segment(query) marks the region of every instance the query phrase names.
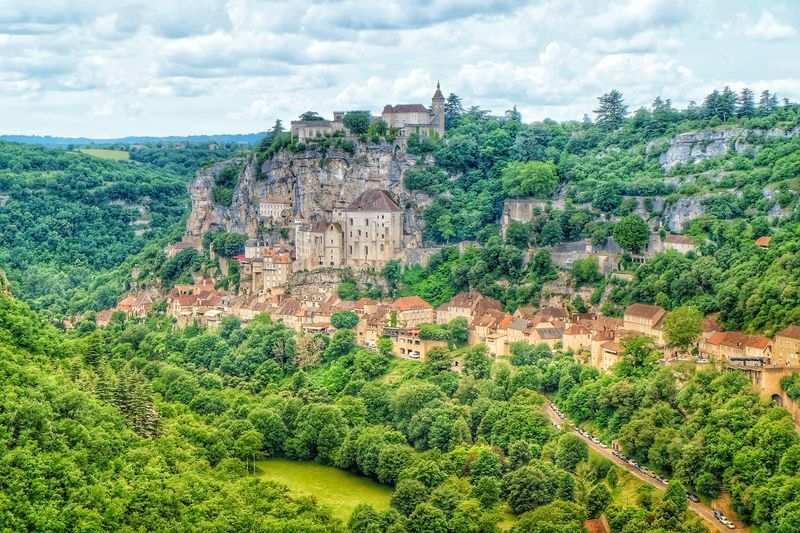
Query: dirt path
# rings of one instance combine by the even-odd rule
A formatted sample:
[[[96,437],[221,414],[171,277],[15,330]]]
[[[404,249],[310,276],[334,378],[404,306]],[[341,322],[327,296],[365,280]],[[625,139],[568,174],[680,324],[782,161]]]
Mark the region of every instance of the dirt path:
[[[688,508],[702,518],[709,528],[722,532],[738,531],[741,532],[749,532],[749,528],[744,527],[736,516],[729,513],[729,509],[724,509],[725,514],[730,518],[737,527],[734,529],[730,529],[716,519],[711,508],[701,503],[695,503],[689,500]],[[618,467],[624,469],[641,480],[651,485],[663,490],[666,486],[635,468],[631,466],[621,459],[613,455],[610,449],[604,448],[576,432],[595,451],[611,461]],[[545,411],[549,419],[569,431],[574,430],[567,425],[568,420],[561,420],[550,405],[545,405]]]

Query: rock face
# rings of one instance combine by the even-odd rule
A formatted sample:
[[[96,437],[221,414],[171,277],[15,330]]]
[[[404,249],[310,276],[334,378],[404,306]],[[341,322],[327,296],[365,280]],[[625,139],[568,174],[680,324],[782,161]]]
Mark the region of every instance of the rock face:
[[[798,128],[790,130],[775,129],[767,130],[747,130],[736,128],[728,129],[708,130],[678,134],[669,141],[667,150],[659,156],[659,161],[663,168],[669,168],[677,164],[694,163],[726,154],[731,148],[737,153],[756,148],[751,141],[759,137],[763,138],[780,137],[791,137],[800,133]],[[658,146],[658,142],[654,141],[648,145],[649,153]]]
[[[185,240],[198,243],[205,232],[219,229],[246,234],[254,238],[259,232],[259,202],[270,195],[286,195],[293,199],[294,216],[301,215],[307,221],[331,220],[333,211],[348,205],[361,193],[370,189],[384,189],[392,193],[404,211],[404,234],[411,240],[420,240],[423,224],[421,211],[430,201],[424,194],[409,192],[404,188],[402,178],[405,171],[417,164],[418,158],[407,154],[398,146],[385,143],[374,145],[358,143],[353,153],[337,148],[329,148],[325,151],[311,150],[295,153],[285,149],[280,151],[258,169],[258,157],[234,158],[200,170],[197,176],[187,187],[192,201],[192,210],[187,225]],[[225,167],[243,165],[229,208],[213,202],[214,179]]]
[[[712,196],[708,194],[704,194],[679,199],[674,203],[666,207],[661,218],[663,222],[671,232],[680,232],[684,231],[691,220],[699,217],[706,213],[706,209],[704,202]]]

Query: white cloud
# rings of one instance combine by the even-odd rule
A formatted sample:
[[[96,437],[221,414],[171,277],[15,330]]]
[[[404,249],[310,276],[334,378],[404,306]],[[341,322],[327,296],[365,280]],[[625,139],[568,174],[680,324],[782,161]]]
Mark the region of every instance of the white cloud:
[[[92,108],[90,114],[94,117],[103,117],[101,118],[111,117],[114,113],[115,107],[115,103],[113,99],[108,99],[103,102],[96,105]]]
[[[744,33],[745,35],[754,39],[767,41],[772,40],[789,38],[797,35],[797,30],[790,25],[779,22],[771,12],[764,10],[759,20],[753,25],[748,24],[745,28]]]
[[[677,102],[702,99],[714,86],[741,84],[778,91],[781,96],[800,98],[800,70],[794,59],[800,51],[795,29],[800,27],[800,12],[779,4],[744,8],[741,14],[728,15],[728,3],[720,0],[637,0],[614,0],[604,3],[585,0],[353,0],[314,2],[307,0],[199,0],[191,5],[175,0],[114,2],[47,0],[27,2],[0,0],[0,133],[27,132],[111,137],[135,133],[176,134],[267,130],[277,117],[287,121],[312,108],[327,116],[334,109],[368,108],[376,112],[386,103],[429,102],[436,80],[441,79],[443,91],[459,93],[466,105],[476,105],[501,113],[516,103],[527,119],[577,119],[595,106],[595,97],[613,87],[622,90],[631,108],[646,105],[659,95]]]

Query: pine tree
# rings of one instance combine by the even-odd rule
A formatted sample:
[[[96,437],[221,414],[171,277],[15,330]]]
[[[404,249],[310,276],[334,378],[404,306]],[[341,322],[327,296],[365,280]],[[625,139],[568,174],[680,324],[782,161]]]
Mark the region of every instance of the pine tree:
[[[727,121],[735,116],[737,96],[736,95],[729,86],[725,86],[718,102],[718,115],[721,120]]]
[[[708,119],[719,115],[720,93],[716,89],[706,97],[703,104],[702,109],[702,117]]]
[[[772,95],[769,90],[765,90],[761,92],[758,108],[758,116],[765,116],[769,115],[774,112],[777,105],[777,99],[776,95]]]
[[[627,114],[627,106],[624,105],[624,101],[622,93],[615,89],[598,98],[599,108],[594,111],[597,117],[596,122],[600,127],[608,131],[612,131],[621,127]]]
[[[450,129],[456,126],[459,120],[464,113],[464,109],[462,105],[461,98],[454,93],[450,93],[446,100],[444,105],[445,123],[445,129]]]
[[[101,332],[95,330],[87,339],[87,345],[84,354],[84,361],[89,366],[96,369],[99,365],[105,351],[105,343]]]
[[[741,118],[746,118],[753,117],[755,113],[754,92],[748,88],[743,88],[740,93],[738,99],[738,103],[737,116]]]

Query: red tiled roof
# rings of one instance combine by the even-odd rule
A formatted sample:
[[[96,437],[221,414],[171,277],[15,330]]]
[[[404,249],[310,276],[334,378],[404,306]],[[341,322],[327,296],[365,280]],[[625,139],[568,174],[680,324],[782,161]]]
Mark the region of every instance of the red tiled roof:
[[[391,309],[394,311],[404,311],[416,309],[432,309],[433,307],[427,302],[418,296],[400,297],[392,303]]]
[[[770,245],[772,238],[768,236],[763,236],[758,238],[755,242],[756,247],[757,246],[763,247],[767,247]]]

